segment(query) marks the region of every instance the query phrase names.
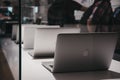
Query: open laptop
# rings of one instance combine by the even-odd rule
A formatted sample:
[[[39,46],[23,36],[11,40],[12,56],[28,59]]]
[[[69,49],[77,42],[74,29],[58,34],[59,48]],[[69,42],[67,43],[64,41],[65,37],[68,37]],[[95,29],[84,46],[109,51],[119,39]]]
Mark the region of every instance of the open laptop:
[[[117,37],[118,37],[117,33],[83,33],[79,34],[59,34],[57,38],[56,50],[55,51],[54,62],[43,62],[42,65],[46,68],[52,72],[70,72],[83,71],[100,70],[107,70],[109,67],[113,56],[117,41]]]
[[[38,28],[58,28],[61,26],[57,25],[43,25],[29,24],[25,24],[21,26],[24,27],[22,29],[22,33],[23,47],[25,49],[33,49],[34,45],[35,29]]]
[[[80,33],[80,28],[78,27],[63,27],[61,28],[37,28],[35,32],[34,43],[34,50],[29,52],[29,54],[33,56],[34,58],[41,57],[53,57],[54,55],[55,48],[57,37],[58,34],[61,33]]]

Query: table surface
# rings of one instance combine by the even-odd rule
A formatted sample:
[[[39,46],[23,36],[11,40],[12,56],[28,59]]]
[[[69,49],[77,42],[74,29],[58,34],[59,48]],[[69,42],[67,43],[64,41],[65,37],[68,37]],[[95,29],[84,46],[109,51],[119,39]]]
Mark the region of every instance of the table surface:
[[[17,21],[6,21],[3,23],[10,24],[19,24],[19,22]]]
[[[19,45],[15,44],[13,40],[12,42],[10,38],[3,38],[1,39],[0,40],[0,44],[2,48],[2,50],[7,61],[13,76],[15,80],[19,80]]]
[[[98,71],[82,72],[66,73],[54,73],[54,74],[50,72],[45,68],[41,65],[41,62],[48,61],[53,61],[53,58],[48,58],[50,59],[46,58],[38,59],[33,59],[33,57],[28,54],[29,50],[22,50],[22,80],[120,80],[120,62],[116,61],[117,60],[112,60],[111,66],[110,67],[108,71]]]

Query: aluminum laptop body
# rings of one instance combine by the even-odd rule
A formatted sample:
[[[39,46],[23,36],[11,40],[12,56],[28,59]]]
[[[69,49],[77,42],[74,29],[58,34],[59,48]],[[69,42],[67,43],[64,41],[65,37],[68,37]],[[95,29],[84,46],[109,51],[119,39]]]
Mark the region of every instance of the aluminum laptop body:
[[[55,48],[56,44],[57,36],[59,33],[80,33],[80,28],[78,27],[65,27],[61,28],[37,28],[35,32],[34,43],[34,50],[31,52],[28,53],[34,57],[34,58],[37,57],[50,57],[48,56],[53,57],[54,56]]]
[[[83,33],[79,34],[59,34],[57,38],[56,50],[55,51],[54,62],[43,62],[42,65],[46,68],[52,72],[70,72],[83,71],[106,70],[109,68],[114,52],[116,45],[117,41],[117,37],[118,37],[117,33]]]
[[[57,25],[52,26],[54,25],[43,25],[29,24],[25,24],[21,26],[23,27],[22,30],[22,35],[23,45],[23,49],[33,49],[34,48],[34,44],[35,30],[37,28],[58,28],[61,26]]]

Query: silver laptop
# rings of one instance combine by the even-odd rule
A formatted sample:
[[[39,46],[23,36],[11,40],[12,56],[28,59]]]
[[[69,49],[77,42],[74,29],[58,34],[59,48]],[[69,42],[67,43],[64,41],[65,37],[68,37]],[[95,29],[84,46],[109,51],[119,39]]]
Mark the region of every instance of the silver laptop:
[[[22,35],[23,45],[23,49],[33,49],[34,45],[35,29],[38,28],[58,28],[61,26],[57,25],[43,25],[29,24],[25,24],[21,26],[23,27],[22,30]]]
[[[79,34],[59,34],[57,38],[56,50],[55,51],[54,62],[43,62],[42,65],[46,68],[52,72],[70,72],[83,71],[100,70],[105,70],[109,68],[114,52],[117,41],[117,37],[118,37],[117,33],[83,33]]]
[[[35,58],[36,57],[53,57],[54,55],[56,42],[57,36],[59,33],[80,33],[80,28],[78,27],[65,27],[61,28],[37,28],[35,32],[34,43],[34,50],[28,53],[31,55]]]

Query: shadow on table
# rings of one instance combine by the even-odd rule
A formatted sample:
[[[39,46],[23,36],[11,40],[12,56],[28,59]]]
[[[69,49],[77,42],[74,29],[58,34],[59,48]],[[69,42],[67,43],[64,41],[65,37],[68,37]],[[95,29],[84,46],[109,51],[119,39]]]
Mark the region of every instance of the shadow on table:
[[[40,54],[36,55],[35,54],[33,51],[28,51],[28,53],[34,60],[43,59],[50,59],[54,58],[54,55],[50,54],[51,55],[38,55]]]
[[[53,75],[55,79],[56,80],[98,80],[111,79],[118,79],[116,80],[120,79],[120,73],[115,72],[111,71],[93,71],[91,72],[84,72],[70,73],[54,73]]]

